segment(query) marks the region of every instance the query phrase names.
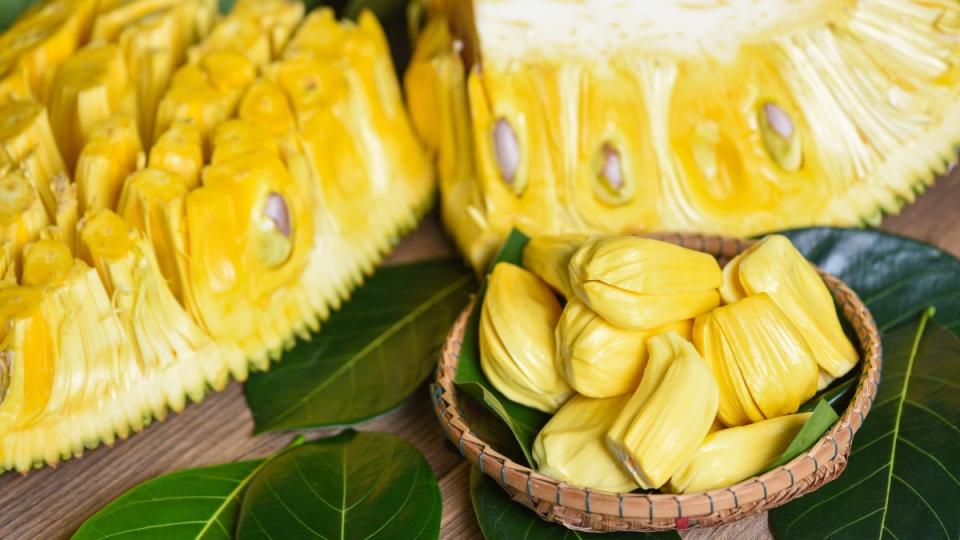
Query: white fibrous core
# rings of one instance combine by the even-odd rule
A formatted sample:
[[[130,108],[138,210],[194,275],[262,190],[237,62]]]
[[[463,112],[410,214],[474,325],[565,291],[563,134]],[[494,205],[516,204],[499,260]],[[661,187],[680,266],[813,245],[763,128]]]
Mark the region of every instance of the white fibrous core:
[[[804,31],[812,26],[822,26],[833,18],[842,16],[850,2],[837,0],[474,0],[476,27],[483,59],[504,60],[521,59],[530,60],[570,58],[598,59],[628,52],[684,57],[707,55],[723,60],[733,58],[741,45],[768,42],[773,38]]]

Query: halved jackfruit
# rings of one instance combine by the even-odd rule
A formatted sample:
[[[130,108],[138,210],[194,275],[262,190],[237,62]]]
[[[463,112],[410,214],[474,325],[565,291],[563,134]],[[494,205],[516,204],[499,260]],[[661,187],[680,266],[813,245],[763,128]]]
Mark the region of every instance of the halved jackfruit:
[[[877,221],[884,212],[896,212],[953,162],[960,137],[960,4],[944,0],[857,0],[766,3],[602,0],[571,2],[557,0],[475,1],[424,0],[430,19],[420,36],[406,82],[414,123],[439,163],[445,219],[463,253],[479,269],[515,224],[530,235],[582,232],[621,233],[630,230],[679,230],[744,235],[814,224],[851,225]]]
[[[304,6],[293,0],[238,0],[234,13],[212,23],[212,0],[108,0],[89,3],[90,17],[75,19],[70,50],[45,74],[50,98],[33,96],[34,73],[20,70],[14,79],[0,79],[0,90],[29,89],[0,96],[0,130],[0,415],[0,467],[23,470],[81,453],[85,449],[140,429],[151,420],[225,385],[230,376],[241,380],[318,325],[375,266],[400,234],[411,227],[432,201],[433,171],[406,117],[384,36],[373,16],[364,13],[356,23],[337,23],[326,9],[301,20]],[[96,43],[67,58],[92,32]],[[9,65],[40,65],[25,53]],[[74,181],[60,154],[78,163]],[[43,103],[51,103],[57,129],[52,130]],[[187,52],[187,47],[212,27],[212,34]]]

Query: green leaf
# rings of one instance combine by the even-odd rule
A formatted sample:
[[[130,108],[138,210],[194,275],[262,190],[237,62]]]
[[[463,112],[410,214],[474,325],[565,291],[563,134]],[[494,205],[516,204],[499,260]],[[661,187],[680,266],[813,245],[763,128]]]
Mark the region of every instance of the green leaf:
[[[870,309],[882,333],[913,320],[929,305],[937,309],[937,319],[955,333],[960,334],[960,259],[931,245],[915,240],[875,230],[866,229],[810,228],[784,232],[810,261],[841,279],[857,293]]]
[[[463,337],[455,381],[458,387],[471,397],[483,404],[508,426],[516,439],[528,463],[533,465],[532,446],[536,436],[548,420],[550,416],[538,410],[518,404],[508,399],[493,386],[482,372],[479,359],[479,320],[482,303],[486,292],[486,279],[483,284],[474,306]],[[520,266],[522,259],[522,251],[529,238],[514,228],[488,269],[500,262],[509,262]]]
[[[481,472],[478,467],[473,467],[470,478],[470,489],[474,510],[482,532],[487,540],[513,540],[521,538],[525,540],[570,540],[575,539],[582,540],[603,539],[601,540],[680,539],[679,533],[672,531],[658,533],[610,533],[599,535],[571,530],[560,525],[544,521],[531,510],[513,501],[495,481]]]
[[[812,414],[784,452],[767,470],[771,470],[787,463],[813,446],[831,427],[840,418],[826,400],[821,399],[817,402]]]
[[[250,484],[244,497],[236,535],[238,539],[303,538],[350,539],[403,539],[438,538],[442,506],[438,483],[425,459],[410,443],[390,434],[347,432],[337,437],[298,446],[268,462]]]
[[[476,286],[473,274],[455,260],[440,260],[380,269],[339,312],[333,314],[312,341],[299,343],[283,356],[283,360],[269,371],[252,375],[245,388],[247,402],[253,414],[257,432],[353,425],[389,411],[410,396],[433,371],[445,336]]]
[[[798,538],[957,538],[960,534],[960,515],[957,502],[960,496],[960,339],[930,319],[927,311],[918,323],[889,332],[884,337],[885,356],[882,382],[870,412],[855,439],[847,469],[840,477],[816,491],[771,512],[769,520],[775,535],[782,540]]]
[[[163,476],[147,481],[124,494],[85,522],[72,538],[76,540],[113,539],[135,538],[139,540],[181,538],[205,539],[232,538],[236,525],[239,505],[244,489],[263,464],[263,459],[188,470]]]

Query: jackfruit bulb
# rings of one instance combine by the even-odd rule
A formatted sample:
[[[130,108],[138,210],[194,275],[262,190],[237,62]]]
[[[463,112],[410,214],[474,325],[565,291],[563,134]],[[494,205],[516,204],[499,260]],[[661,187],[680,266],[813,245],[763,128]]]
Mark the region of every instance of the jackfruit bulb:
[[[945,0],[857,0],[689,2],[685,1],[563,0],[425,0],[428,22],[421,31],[405,81],[414,122],[438,162],[445,221],[467,259],[480,269],[514,225],[532,236],[569,233],[620,233],[639,230],[693,231],[745,236],[800,226],[876,223],[884,213],[895,213],[955,161],[960,132],[960,4]]]
[[[0,36],[0,308],[0,468],[24,470],[82,453],[84,449],[121,438],[227,384],[231,377],[243,381],[251,368],[264,369],[299,337],[309,337],[431,205],[434,186],[433,169],[407,118],[384,33],[370,12],[353,21],[338,22],[328,8],[307,14],[298,0],[238,0],[229,14],[217,16],[215,0],[46,0]]]

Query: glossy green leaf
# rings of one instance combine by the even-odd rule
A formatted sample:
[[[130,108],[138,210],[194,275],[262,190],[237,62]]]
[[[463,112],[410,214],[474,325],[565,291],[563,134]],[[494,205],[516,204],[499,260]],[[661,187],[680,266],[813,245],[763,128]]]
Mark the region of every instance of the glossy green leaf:
[[[855,438],[846,471],[837,479],[816,491],[771,512],[769,522],[775,534],[780,540],[815,538],[921,538],[926,539],[957,538],[960,534],[960,424],[960,340],[945,328],[929,320],[928,312],[916,323],[891,331],[884,336],[885,357],[882,382],[870,412]]]
[[[960,259],[931,245],[915,240],[875,230],[866,229],[810,228],[784,232],[810,261],[841,279],[857,293],[869,308],[882,332],[892,329],[903,323],[914,320],[928,306],[937,307],[937,320],[956,333],[960,333]]]
[[[317,441],[294,448],[269,461],[251,482],[244,496],[236,535],[237,539],[307,539],[311,538],[340,539],[438,539],[442,506],[438,483],[425,459],[410,443],[392,435],[349,431],[335,438]]]
[[[479,317],[486,289],[486,279],[484,281],[464,333],[455,381],[458,387],[473,398],[482,403],[508,426],[516,439],[529,465],[534,463],[532,456],[532,446],[536,436],[550,416],[538,410],[518,404],[508,399],[493,386],[483,373],[480,364],[479,339]],[[491,261],[490,269],[499,262],[508,262],[521,265],[523,249],[529,238],[514,229],[495,258]]]
[[[181,471],[149,480],[124,494],[85,522],[73,537],[74,540],[125,539],[150,540],[164,540],[173,538],[208,539],[231,539],[236,528],[239,506],[245,488],[263,464],[263,459]]]
[[[680,535],[673,530],[659,533],[610,533],[599,535],[571,530],[560,525],[544,521],[531,510],[513,501],[495,481],[475,467],[471,470],[470,483],[471,496],[474,510],[482,532],[487,540],[514,540],[518,539],[531,540],[590,540],[594,539],[613,540],[662,540],[679,539]]]
[[[771,470],[787,463],[813,446],[831,427],[840,418],[826,400],[817,401],[812,414],[784,452],[767,470]]]
[[[267,372],[253,374],[245,387],[246,398],[254,417],[257,432],[352,425],[387,412],[401,403],[414,392],[433,371],[445,336],[476,286],[473,274],[457,260],[442,260],[383,268],[354,294],[353,298],[329,319],[311,341],[301,341]]]

